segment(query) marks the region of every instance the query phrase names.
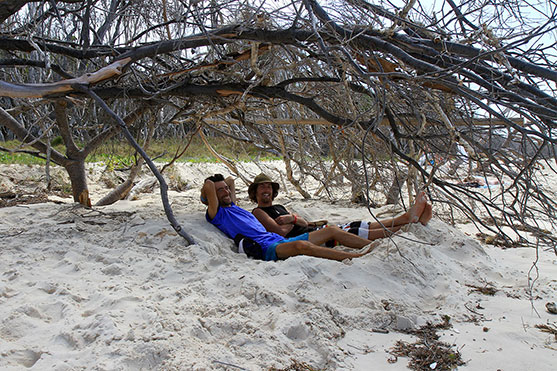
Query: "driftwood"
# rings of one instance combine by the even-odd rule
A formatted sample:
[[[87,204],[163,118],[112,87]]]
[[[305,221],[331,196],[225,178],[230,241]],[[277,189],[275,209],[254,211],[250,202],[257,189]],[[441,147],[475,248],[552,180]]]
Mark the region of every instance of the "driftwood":
[[[144,162],[143,158],[139,158],[137,162],[131,167],[130,172],[126,180],[120,184],[109,193],[99,200],[94,206],[104,206],[113,204],[119,200],[127,198],[134,185],[135,178],[139,173]]]
[[[96,206],[103,206],[115,203],[119,200],[127,198],[129,194],[133,188],[135,179],[140,172],[144,161],[143,157],[139,157],[136,162],[131,168],[127,178],[124,182],[119,185],[108,194],[96,203]],[[154,131],[154,125],[151,121],[151,123],[148,127],[148,132],[143,147],[147,150]]]
[[[131,188],[126,198],[132,200],[136,198],[138,194],[152,192],[154,187],[157,183],[157,179],[155,177],[151,177],[153,178],[144,179],[140,181]]]
[[[131,58],[127,58],[117,61],[92,73],[85,74],[77,78],[69,79],[51,83],[35,84],[14,84],[3,81],[0,81],[0,96],[16,98],[40,98],[52,95],[67,93],[74,91],[72,85],[77,84],[88,85],[98,83],[105,80],[113,78],[122,74],[123,68],[130,62]]]

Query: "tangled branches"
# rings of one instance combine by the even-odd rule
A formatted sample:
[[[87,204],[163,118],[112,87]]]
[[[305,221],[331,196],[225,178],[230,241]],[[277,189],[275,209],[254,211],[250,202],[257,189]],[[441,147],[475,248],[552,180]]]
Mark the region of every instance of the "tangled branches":
[[[421,1],[410,1],[400,9],[387,2],[297,0],[284,5],[262,2],[165,1],[163,11],[152,11],[160,2],[125,2],[102,0],[86,2],[45,2],[11,1],[0,5],[0,47],[2,71],[0,86],[4,108],[13,116],[0,115],[3,137],[16,137],[44,155],[46,132],[59,134],[82,162],[84,154],[71,145],[74,138],[85,142],[87,151],[115,133],[103,125],[107,116],[97,107],[85,105],[85,96],[71,87],[72,78],[89,83],[95,94],[112,104],[114,112],[124,116],[148,104],[155,122],[137,121],[139,126],[155,125],[155,135],[185,136],[195,132],[223,136],[235,141],[249,142],[285,160],[288,179],[304,197],[315,197],[304,190],[304,179],[314,178],[323,184],[317,195],[333,195],[335,186],[351,182],[353,200],[379,203],[398,202],[405,191],[410,195],[426,187],[440,214],[453,222],[468,218],[508,243],[541,241],[555,247],[556,237],[548,233],[553,227],[557,197],[545,185],[545,177],[555,175],[555,118],[557,114],[555,55],[555,3],[543,2],[526,12],[515,2],[446,1],[434,8]],[[46,104],[49,99],[69,102],[67,123]],[[52,153],[52,160],[67,164],[76,155]],[[108,66],[118,66],[114,74],[105,74]],[[84,188],[81,181],[71,184]]]

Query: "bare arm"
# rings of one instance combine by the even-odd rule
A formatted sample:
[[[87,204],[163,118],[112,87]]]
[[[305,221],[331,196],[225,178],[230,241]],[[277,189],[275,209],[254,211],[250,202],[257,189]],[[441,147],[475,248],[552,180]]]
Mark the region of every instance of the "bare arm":
[[[275,220],[277,224],[282,225],[288,224],[297,225],[302,227],[306,227],[308,226],[308,222],[304,219],[296,214],[290,213],[292,214],[282,215],[276,218]]]
[[[235,180],[230,176],[224,180],[225,182],[228,186],[230,191],[231,197],[233,203],[236,204],[236,197],[235,184]]]
[[[201,190],[201,197],[207,200],[208,208],[207,213],[212,220],[216,215],[218,210],[219,204],[218,199],[215,188],[215,183],[207,179],[204,184]]]
[[[294,225],[292,224],[287,224],[281,225],[271,218],[267,213],[260,209],[256,207],[252,212],[256,218],[260,221],[267,231],[276,233],[282,236],[285,236],[293,229]]]

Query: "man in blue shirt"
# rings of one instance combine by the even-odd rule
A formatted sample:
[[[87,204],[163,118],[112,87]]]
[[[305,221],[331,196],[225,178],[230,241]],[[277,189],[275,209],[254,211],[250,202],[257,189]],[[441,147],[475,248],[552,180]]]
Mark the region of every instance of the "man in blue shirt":
[[[251,239],[261,246],[263,260],[269,261],[283,259],[298,255],[305,255],[341,261],[362,256],[371,251],[371,245],[366,249],[355,252],[342,251],[320,246],[325,242],[333,239],[344,246],[360,249],[370,244],[369,240],[360,237],[346,232],[335,226],[325,228],[288,239],[271,232],[267,232],[265,228],[252,213],[235,205],[236,199],[234,181],[231,177],[225,178],[220,174],[215,174],[205,180],[201,193],[201,201],[207,205],[206,219],[229,237],[233,239],[239,234]]]

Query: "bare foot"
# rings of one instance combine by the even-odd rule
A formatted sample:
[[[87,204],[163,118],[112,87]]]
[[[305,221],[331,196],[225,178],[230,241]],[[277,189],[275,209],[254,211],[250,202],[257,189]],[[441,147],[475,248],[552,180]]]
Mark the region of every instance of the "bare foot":
[[[429,203],[427,203],[422,213],[419,218],[419,222],[424,226],[428,224],[428,223],[432,218],[432,205]]]
[[[368,244],[367,244],[356,253],[360,257],[365,255],[373,251],[378,244],[377,242],[372,242]]]
[[[415,204],[408,210],[409,220],[410,223],[414,223],[418,222],[420,218],[423,213],[427,203],[427,197],[424,191],[422,191],[417,195],[416,199]]]

